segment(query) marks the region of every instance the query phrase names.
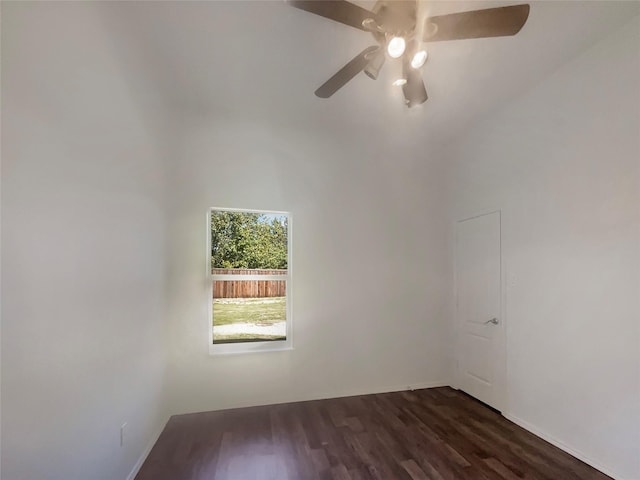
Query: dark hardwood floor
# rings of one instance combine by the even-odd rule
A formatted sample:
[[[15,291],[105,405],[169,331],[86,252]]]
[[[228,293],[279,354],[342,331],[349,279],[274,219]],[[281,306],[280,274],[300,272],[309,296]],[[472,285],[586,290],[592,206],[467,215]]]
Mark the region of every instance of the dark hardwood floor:
[[[175,416],[170,420],[135,480],[356,480],[371,479],[390,480],[480,480],[484,479],[597,480],[610,478],[519,427],[485,406],[462,393],[449,388],[434,388],[414,391],[351,397]]]

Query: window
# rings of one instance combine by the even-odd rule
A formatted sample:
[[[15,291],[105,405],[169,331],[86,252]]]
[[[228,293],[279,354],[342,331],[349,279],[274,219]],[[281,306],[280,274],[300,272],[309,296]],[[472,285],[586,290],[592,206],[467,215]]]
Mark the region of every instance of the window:
[[[209,258],[208,267],[211,282],[210,311],[210,352],[215,354],[287,349],[291,348],[291,269],[290,263],[291,221],[289,213],[212,208],[208,214],[209,230]]]

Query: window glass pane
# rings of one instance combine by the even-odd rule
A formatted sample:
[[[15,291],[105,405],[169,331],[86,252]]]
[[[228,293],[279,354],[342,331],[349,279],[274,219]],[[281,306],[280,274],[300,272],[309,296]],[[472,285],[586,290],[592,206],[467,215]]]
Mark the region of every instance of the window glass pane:
[[[286,281],[274,280],[222,280],[213,282],[213,343],[229,343],[286,340]]]
[[[288,215],[212,210],[211,215],[211,263],[212,273],[219,273],[216,269],[249,269],[286,270],[288,266]]]

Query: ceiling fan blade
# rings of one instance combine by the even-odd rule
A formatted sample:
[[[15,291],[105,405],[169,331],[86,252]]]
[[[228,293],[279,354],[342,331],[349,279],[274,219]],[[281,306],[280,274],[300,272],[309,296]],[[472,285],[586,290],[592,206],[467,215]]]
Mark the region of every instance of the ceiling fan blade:
[[[368,63],[371,55],[381,47],[378,46],[370,46],[364,50],[343,67],[335,74],[315,91],[315,95],[321,98],[328,98],[364,69]]]
[[[378,25],[380,20],[376,14],[359,6],[344,0],[286,0],[289,4],[296,8],[304,10],[315,14],[362,30],[367,31],[362,22],[366,19],[373,19]]]
[[[530,9],[528,4],[478,10],[431,17],[426,19],[423,41],[440,41],[516,35],[524,25],[528,17]]]
[[[403,75],[407,82],[402,87],[403,93],[409,108],[424,103],[428,98],[421,71],[418,69],[411,68],[409,60],[405,60],[403,63]]]

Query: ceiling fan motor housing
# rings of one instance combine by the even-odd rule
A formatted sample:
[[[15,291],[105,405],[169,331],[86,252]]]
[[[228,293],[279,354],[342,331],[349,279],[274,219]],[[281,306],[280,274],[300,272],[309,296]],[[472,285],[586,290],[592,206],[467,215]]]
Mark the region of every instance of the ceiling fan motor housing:
[[[407,40],[414,35],[416,24],[416,4],[415,0],[378,0],[371,11],[376,14],[380,22],[379,26],[381,31],[375,30],[371,32],[378,43],[384,45],[387,40],[387,36],[400,36]]]

